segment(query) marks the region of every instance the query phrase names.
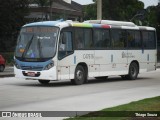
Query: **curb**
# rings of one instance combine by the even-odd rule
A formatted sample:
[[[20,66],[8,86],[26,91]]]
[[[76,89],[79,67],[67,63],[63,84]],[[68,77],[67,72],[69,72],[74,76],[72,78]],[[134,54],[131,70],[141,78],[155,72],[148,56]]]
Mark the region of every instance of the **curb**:
[[[9,77],[14,77],[16,75],[12,74],[8,74],[6,75],[0,75],[0,78]]]

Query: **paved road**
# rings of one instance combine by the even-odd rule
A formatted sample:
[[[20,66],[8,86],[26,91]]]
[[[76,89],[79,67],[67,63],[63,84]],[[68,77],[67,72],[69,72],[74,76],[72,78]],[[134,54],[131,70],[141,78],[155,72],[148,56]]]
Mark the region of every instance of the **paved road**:
[[[13,67],[11,66],[7,66],[4,71],[5,72],[0,72],[0,78],[3,77],[13,77],[14,75]]]
[[[160,68],[157,71],[140,74],[138,79],[133,81],[127,80],[123,80],[119,77],[115,76],[116,77],[111,77],[107,80],[98,80],[92,79],[86,84],[78,86],[71,85],[69,81],[53,82],[46,86],[38,83],[38,81],[29,81],[12,77],[4,78],[0,78],[0,111],[38,111],[91,111],[100,110],[107,107],[111,107],[130,102],[142,99],[156,96],[160,96]]]

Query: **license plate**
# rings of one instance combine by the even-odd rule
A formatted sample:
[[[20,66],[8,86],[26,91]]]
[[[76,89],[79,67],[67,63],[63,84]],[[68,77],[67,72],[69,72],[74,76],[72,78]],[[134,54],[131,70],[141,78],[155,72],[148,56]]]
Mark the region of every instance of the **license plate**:
[[[35,73],[33,72],[28,72],[27,74],[28,76],[35,77]]]

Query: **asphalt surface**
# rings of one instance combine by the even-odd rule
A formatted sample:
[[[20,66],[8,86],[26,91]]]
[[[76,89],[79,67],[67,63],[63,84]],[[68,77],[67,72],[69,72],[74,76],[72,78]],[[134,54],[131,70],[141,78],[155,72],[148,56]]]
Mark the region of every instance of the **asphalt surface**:
[[[30,81],[22,79],[18,79],[13,77],[0,78],[0,111],[96,111],[101,109],[115,106],[147,98],[158,96],[160,96],[160,68],[156,71],[140,74],[137,80],[123,80],[117,76],[109,77],[108,80],[102,80],[90,79],[88,83],[83,85],[77,86],[71,85],[70,81],[51,82],[49,85],[42,85],[37,82],[39,81]],[[61,119],[60,117],[56,119]]]
[[[5,72],[0,72],[0,78],[5,77],[13,77],[14,75],[14,70],[12,66],[7,66],[4,71]]]

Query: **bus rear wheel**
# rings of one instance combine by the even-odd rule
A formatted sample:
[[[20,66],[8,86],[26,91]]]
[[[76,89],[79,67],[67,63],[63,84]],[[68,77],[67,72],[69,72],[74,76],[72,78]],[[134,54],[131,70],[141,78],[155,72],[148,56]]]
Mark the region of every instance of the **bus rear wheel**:
[[[131,80],[133,80],[137,79],[138,73],[139,73],[139,69],[137,63],[133,62],[132,64],[131,62],[129,69],[129,73],[126,77]]]
[[[71,80],[72,84],[76,85],[80,85],[84,83],[86,80],[86,75],[84,67],[82,65],[78,65],[76,68],[75,72],[74,79]]]
[[[43,84],[47,84],[51,81],[49,80],[39,80],[38,79],[39,83]]]

